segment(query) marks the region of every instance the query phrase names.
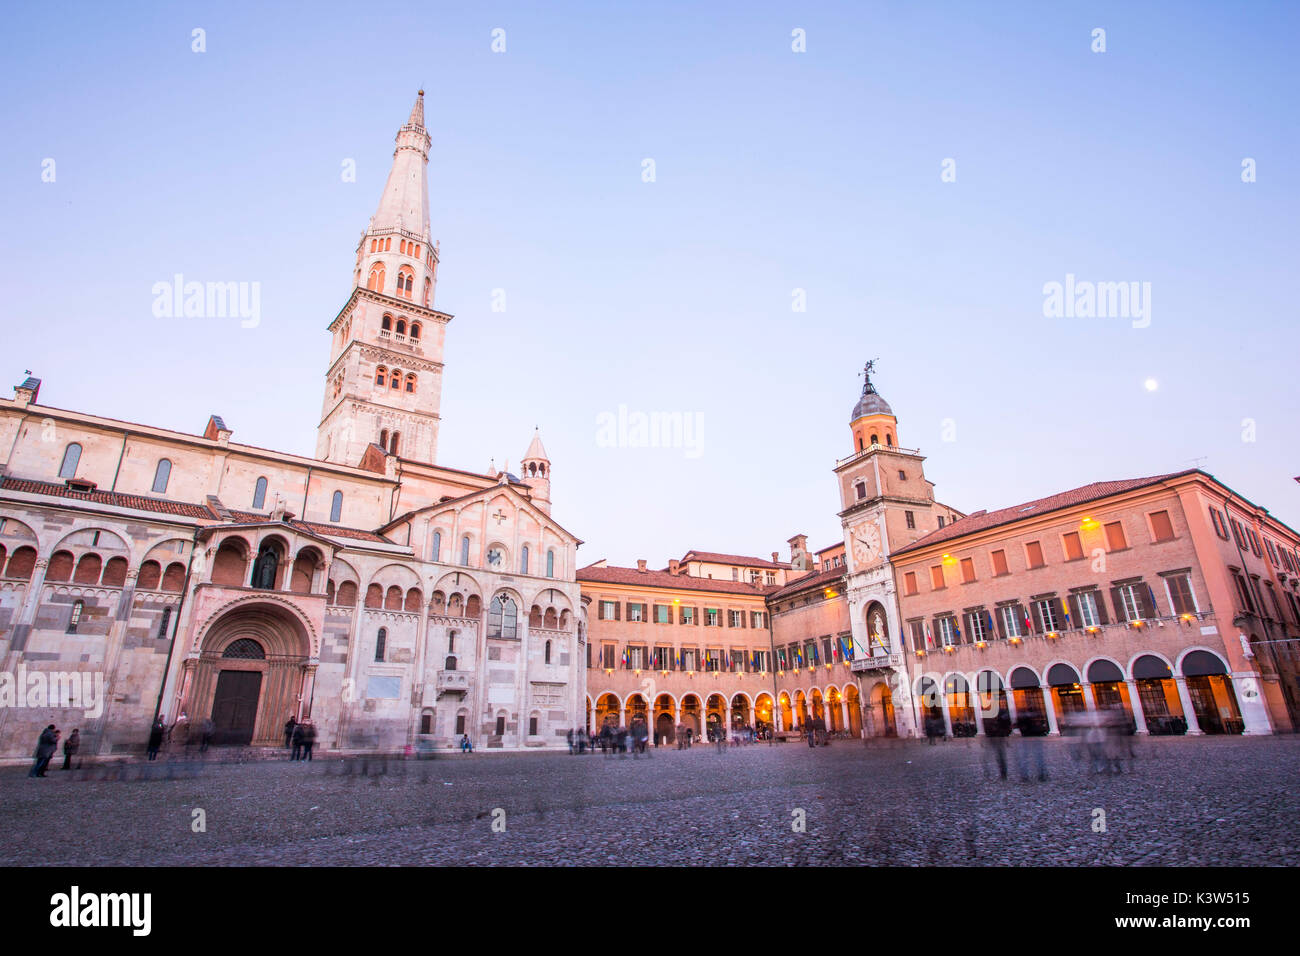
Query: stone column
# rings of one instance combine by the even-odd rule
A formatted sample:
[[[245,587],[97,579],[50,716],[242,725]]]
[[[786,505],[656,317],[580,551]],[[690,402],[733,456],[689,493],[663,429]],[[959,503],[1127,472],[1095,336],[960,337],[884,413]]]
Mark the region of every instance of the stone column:
[[[952,724],[948,701],[946,694],[942,694],[939,699],[940,706],[944,723],[945,733],[948,737],[952,737]]]
[[[1149,730],[1146,724],[1146,720],[1135,680],[1126,680],[1125,682],[1133,716],[1136,723],[1136,734],[1148,734]]]
[[[1187,735],[1199,735],[1203,733],[1199,726],[1192,700],[1186,684],[1186,678],[1181,675],[1174,678],[1176,684],[1185,719],[1187,723]]]
[[[1011,723],[1014,730],[1018,717],[1017,708],[1013,689],[1008,687],[1003,689],[1006,696],[1008,710]]]
[[[1090,712],[1098,710],[1097,708],[1091,682],[1085,681],[1081,683],[1082,693],[1085,703],[1086,710]]]
[[[1047,717],[1049,725],[1049,733],[1054,736],[1060,736],[1052,690],[1050,686],[1045,686],[1041,689],[1044,696]]]

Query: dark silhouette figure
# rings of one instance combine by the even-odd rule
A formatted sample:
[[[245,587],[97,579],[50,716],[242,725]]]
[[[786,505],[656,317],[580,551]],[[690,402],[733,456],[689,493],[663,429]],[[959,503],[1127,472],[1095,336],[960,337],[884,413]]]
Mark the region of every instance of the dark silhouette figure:
[[[165,733],[165,726],[161,716],[155,720],[151,728],[150,734],[148,739],[147,754],[147,759],[151,761],[156,760],[159,751],[162,745]]]
[[[37,745],[33,754],[34,763],[29,773],[29,777],[45,777],[48,765],[57,748],[59,734],[54,724],[49,724],[39,736]]]
[[[72,769],[71,764],[79,749],[80,743],[79,729],[74,729],[68,738],[64,741],[63,748],[64,757],[63,770],[68,770]]]

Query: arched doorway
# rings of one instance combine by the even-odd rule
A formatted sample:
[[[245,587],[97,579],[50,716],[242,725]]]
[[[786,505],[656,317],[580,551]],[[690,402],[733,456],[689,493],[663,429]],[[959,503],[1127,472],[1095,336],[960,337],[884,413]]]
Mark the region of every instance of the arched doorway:
[[[814,720],[820,719],[825,721],[825,711],[821,693],[819,689],[814,688],[811,693],[811,715]]]
[[[794,714],[789,695],[787,692],[781,692],[779,700],[780,730],[788,732],[794,729]]]
[[[1005,710],[1009,721],[1010,715],[1006,691],[1000,675],[993,671],[985,670],[978,673],[976,679],[976,689],[978,708],[977,719],[984,722],[984,729],[987,734],[990,725]]]
[[[1018,723],[1033,724],[1040,734],[1046,734],[1050,724],[1046,714],[1045,698],[1037,675],[1030,667],[1018,666],[1012,670],[1009,681],[1018,718]]]
[[[1115,715],[1126,725],[1130,725],[1134,719],[1122,670],[1115,662],[1107,659],[1100,659],[1090,663],[1085,674],[1091,685],[1094,700],[1098,711]]]
[[[806,730],[806,726],[809,721],[809,716],[806,698],[802,690],[796,691],[795,708],[798,727],[801,730]]]
[[[1220,658],[1206,650],[1193,650],[1184,657],[1180,668],[1186,680],[1186,684],[1200,730],[1206,734],[1242,734],[1244,727],[1235,693],[1225,666]]]
[[[625,710],[625,726],[630,727],[634,721],[639,721],[648,722],[648,708],[645,698],[638,694],[631,694],[627,700]]]
[[[657,746],[663,744],[671,744],[675,742],[675,708],[672,698],[667,694],[660,694],[656,700],[655,706],[654,741]]]
[[[595,715],[596,720],[593,732],[599,734],[602,728],[609,726],[617,728],[621,712],[621,704],[617,696],[611,693],[604,693],[597,700]]]
[[[311,643],[305,626],[292,610],[280,604],[255,602],[235,608],[215,619],[202,638],[199,659],[186,663],[188,688],[181,702],[181,711],[186,713],[192,726],[209,717],[216,724],[213,743],[220,745],[269,747],[283,745],[283,725],[291,718],[301,721],[310,719],[311,674],[307,662]]]
[[[855,737],[862,737],[862,713],[860,696],[856,685],[849,684],[845,687],[844,694],[845,705],[848,713],[848,730]],[[892,730],[892,700],[889,704],[891,716],[888,727]]]
[[[731,702],[731,729],[737,729],[749,726],[751,722],[750,708],[748,699],[742,694],[735,694]]]
[[[832,686],[826,690],[827,731],[837,733],[843,730],[843,718],[841,706],[842,702],[838,689]]]
[[[1058,718],[1058,723],[1062,732],[1073,732],[1079,721],[1080,716],[1086,713],[1086,706],[1078,673],[1070,664],[1056,663],[1050,667],[1047,673],[1047,681]]]
[[[1154,735],[1168,735],[1185,733],[1187,725],[1172,672],[1167,662],[1152,654],[1144,654],[1133,660],[1132,675],[1136,683],[1139,701],[1148,733]]]
[[[688,694],[682,697],[681,706],[681,722],[684,728],[690,731],[694,738],[699,738],[702,728],[701,705],[698,697],[693,694]]]
[[[953,674],[946,679],[944,689],[952,731],[954,737],[970,737],[976,734],[974,707],[972,703],[969,682],[961,674]]]
[[[759,695],[755,701],[755,720],[754,724],[755,730],[760,736],[764,736],[775,729],[774,724],[775,714],[772,699],[767,693]]]
[[[706,735],[709,740],[716,739],[717,735],[721,734],[725,727],[725,700],[720,694],[711,694],[706,701]]]

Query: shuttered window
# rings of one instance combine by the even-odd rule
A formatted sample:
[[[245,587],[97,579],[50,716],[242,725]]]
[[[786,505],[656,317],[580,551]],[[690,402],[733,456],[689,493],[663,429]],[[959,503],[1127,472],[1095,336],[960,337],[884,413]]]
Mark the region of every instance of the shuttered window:
[[[972,558],[962,558],[960,564],[963,583],[973,583],[976,579],[975,568]]]
[[[1128,547],[1122,524],[1121,522],[1113,522],[1105,525],[1105,531],[1108,549],[1112,551],[1123,550]]]
[[[1174,539],[1174,533],[1168,511],[1163,510],[1152,513],[1150,518],[1154,539],[1157,543]]]
[[[1065,557],[1067,561],[1079,560],[1084,556],[1079,533],[1072,531],[1063,535],[1063,541]]]
[[[1036,541],[1026,543],[1025,547],[1028,567],[1032,569],[1044,566],[1044,562],[1042,550],[1040,542]]]
[[[913,595],[918,594],[917,581],[915,572],[906,572],[904,576],[905,595]]]
[[[1171,604],[1175,614],[1196,614],[1198,610],[1192,588],[1189,574],[1180,574],[1165,576],[1165,582]]]
[[[994,574],[995,576],[1009,573],[1006,559],[1006,555],[1004,550],[999,549],[991,552],[991,557]]]
[[[944,588],[944,578],[942,565],[931,567],[930,572],[932,588],[936,590]]]

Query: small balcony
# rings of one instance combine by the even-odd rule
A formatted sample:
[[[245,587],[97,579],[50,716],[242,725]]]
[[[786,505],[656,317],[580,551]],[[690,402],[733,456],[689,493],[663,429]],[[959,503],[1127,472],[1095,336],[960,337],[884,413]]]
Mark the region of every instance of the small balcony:
[[[890,669],[902,669],[902,654],[883,654],[861,658],[855,658],[850,662],[852,671],[856,673]]]
[[[436,690],[439,695],[450,693],[465,695],[469,689],[469,671],[453,671],[444,669],[438,671],[436,681]]]

